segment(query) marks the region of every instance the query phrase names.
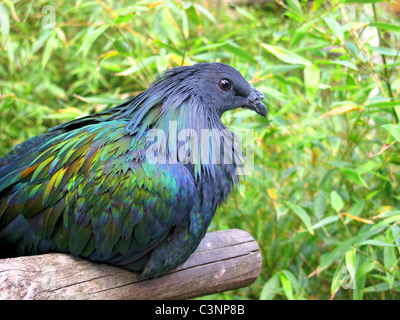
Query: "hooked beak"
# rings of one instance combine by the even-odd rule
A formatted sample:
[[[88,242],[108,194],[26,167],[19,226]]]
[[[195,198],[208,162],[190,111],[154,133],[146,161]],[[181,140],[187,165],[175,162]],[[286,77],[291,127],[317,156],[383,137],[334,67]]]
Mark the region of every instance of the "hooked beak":
[[[253,87],[251,92],[247,99],[248,99],[248,104],[244,106],[246,108],[254,111],[258,114],[264,117],[268,116],[267,115],[267,109],[264,103],[260,101],[266,97],[260,92],[260,91]]]

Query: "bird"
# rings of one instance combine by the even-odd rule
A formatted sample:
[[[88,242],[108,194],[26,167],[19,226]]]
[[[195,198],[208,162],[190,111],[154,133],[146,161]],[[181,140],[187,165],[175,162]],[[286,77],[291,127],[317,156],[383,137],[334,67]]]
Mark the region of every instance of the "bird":
[[[150,279],[164,275],[186,261],[202,240],[217,209],[240,182],[240,172],[246,159],[240,142],[222,122],[221,117],[224,112],[238,108],[247,108],[266,118],[268,110],[262,101],[265,97],[259,90],[251,86],[238,70],[220,61],[175,67],[162,72],[146,90],[116,106],[52,127],[42,134],[31,138],[11,149],[0,161],[0,257],[10,257],[58,252],[100,263],[121,267],[139,274],[141,279]]]

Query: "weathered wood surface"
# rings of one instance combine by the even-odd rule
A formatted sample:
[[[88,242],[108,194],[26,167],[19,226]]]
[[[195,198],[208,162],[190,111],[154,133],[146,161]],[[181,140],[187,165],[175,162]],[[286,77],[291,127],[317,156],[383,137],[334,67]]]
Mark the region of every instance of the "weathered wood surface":
[[[91,262],[65,254],[48,254],[20,257],[0,260],[0,299],[143,299],[186,299],[238,288],[250,285],[259,276],[261,269],[261,255],[257,244],[250,234],[241,230],[233,229],[208,233],[192,256],[182,265],[165,276],[155,279],[140,281],[137,274],[128,271],[117,267]]]

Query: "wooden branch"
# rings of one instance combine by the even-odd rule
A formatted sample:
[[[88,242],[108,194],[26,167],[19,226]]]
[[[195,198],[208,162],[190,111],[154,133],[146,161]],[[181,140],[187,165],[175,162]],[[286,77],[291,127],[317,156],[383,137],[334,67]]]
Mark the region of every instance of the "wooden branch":
[[[0,260],[0,299],[158,299],[186,299],[239,288],[250,285],[259,276],[261,269],[261,255],[257,244],[250,234],[241,230],[233,229],[208,233],[192,256],[182,265],[165,276],[155,279],[140,281],[137,274],[128,271],[117,267],[92,262],[65,254],[56,253],[5,259]]]

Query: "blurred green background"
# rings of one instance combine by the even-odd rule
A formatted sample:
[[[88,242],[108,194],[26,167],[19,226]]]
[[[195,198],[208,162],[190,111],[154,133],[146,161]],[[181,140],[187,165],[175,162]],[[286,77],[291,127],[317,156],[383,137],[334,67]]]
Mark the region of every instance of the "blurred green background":
[[[162,70],[180,65],[219,60],[238,69],[250,83],[265,94],[269,115],[265,120],[244,109],[224,114],[223,120],[229,128],[250,128],[255,130],[255,170],[217,213],[209,231],[233,228],[245,229],[257,239],[263,258],[263,270],[257,281],[249,287],[205,297],[211,299],[400,299],[400,250],[399,144],[400,138],[399,65],[400,30],[398,1],[261,1],[100,1],[0,1],[0,157],[12,147],[56,124],[95,112],[116,104],[144,90]]]

